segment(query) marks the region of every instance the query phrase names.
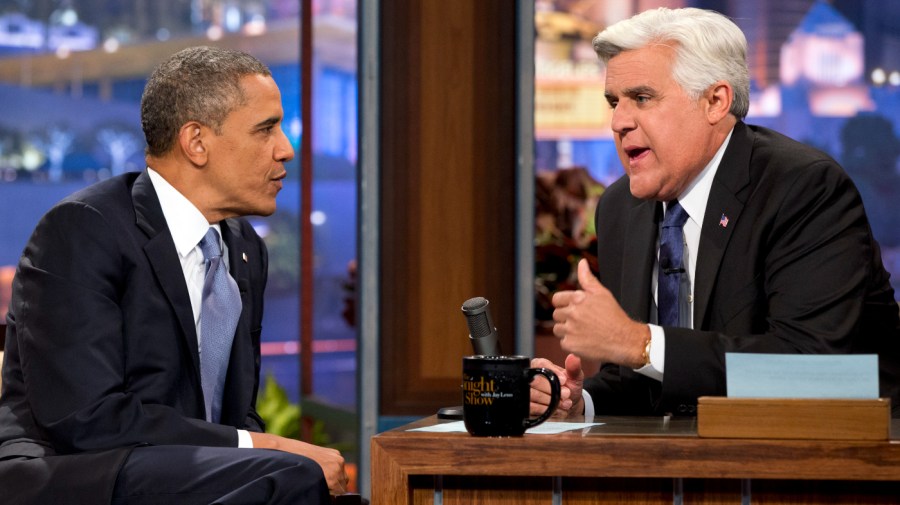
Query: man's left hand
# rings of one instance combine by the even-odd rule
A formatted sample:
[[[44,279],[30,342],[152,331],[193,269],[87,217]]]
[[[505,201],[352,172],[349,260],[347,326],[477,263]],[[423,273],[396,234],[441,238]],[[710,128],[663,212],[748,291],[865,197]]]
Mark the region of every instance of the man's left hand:
[[[643,354],[646,343],[650,337],[650,331],[647,325],[632,320],[624,311],[612,295],[591,272],[587,260],[583,258],[578,265],[578,279],[581,289],[573,291],[561,291],[554,294],[552,301],[555,308],[553,315],[555,323],[553,329],[554,333],[561,341],[562,349],[584,358],[613,363],[638,369],[645,364]]]

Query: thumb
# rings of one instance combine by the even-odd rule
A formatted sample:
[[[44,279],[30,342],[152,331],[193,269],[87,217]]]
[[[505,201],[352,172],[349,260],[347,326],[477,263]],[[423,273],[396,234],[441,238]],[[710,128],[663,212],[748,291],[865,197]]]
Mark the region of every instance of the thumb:
[[[602,284],[600,282],[593,274],[590,269],[587,259],[582,258],[579,262],[577,268],[577,275],[579,284],[584,291],[591,293],[596,292],[602,288]]]
[[[567,377],[572,380],[579,381],[584,379],[584,374],[580,357],[574,354],[569,354],[565,360],[565,369]]]

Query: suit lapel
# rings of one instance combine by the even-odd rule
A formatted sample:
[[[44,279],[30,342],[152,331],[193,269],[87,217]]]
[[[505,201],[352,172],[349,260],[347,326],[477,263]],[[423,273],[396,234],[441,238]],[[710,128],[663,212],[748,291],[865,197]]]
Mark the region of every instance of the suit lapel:
[[[652,297],[650,293],[653,271],[653,260],[648,262],[646,258],[653,258],[655,254],[658,231],[658,214],[660,205],[654,201],[639,201],[629,212],[627,217],[628,223],[625,240],[625,248],[623,261],[622,296],[621,303],[624,310],[634,318],[646,322],[650,322],[650,312],[652,305]]]
[[[247,288],[249,284],[249,275],[248,266],[246,258],[246,246],[245,242],[241,237],[240,227],[237,221],[233,219],[226,219],[220,223],[223,240],[228,248],[229,271],[238,285],[242,300],[244,314],[248,313],[249,308],[248,303]]]
[[[245,410],[240,407],[251,404],[249,393],[252,389],[244,383],[245,379],[254,377],[255,373],[254,361],[246,350],[253,349],[250,332],[251,297],[248,290],[250,285],[249,274],[249,266],[246,260],[247,245],[242,236],[238,220],[227,219],[220,222],[223,240],[228,249],[229,272],[236,281],[241,296],[242,310],[235,333],[226,380],[222,409],[222,422],[229,420],[235,423],[244,423]]]
[[[146,171],[138,176],[132,189],[132,197],[137,219],[136,225],[150,238],[144,246],[144,250],[156,276],[160,287],[164,293],[182,328],[187,347],[191,352],[191,356],[195,371],[199,375],[199,356],[198,343],[191,305],[182,269],[171,234],[166,223],[157,195]]]
[[[709,303],[723,257],[734,230],[738,225],[746,199],[744,191],[750,183],[750,173],[749,166],[753,143],[753,133],[743,122],[737,122],[731,140],[725,152],[711,187],[701,232],[694,286],[695,311],[694,316],[694,325],[696,329],[703,329],[706,322]]]

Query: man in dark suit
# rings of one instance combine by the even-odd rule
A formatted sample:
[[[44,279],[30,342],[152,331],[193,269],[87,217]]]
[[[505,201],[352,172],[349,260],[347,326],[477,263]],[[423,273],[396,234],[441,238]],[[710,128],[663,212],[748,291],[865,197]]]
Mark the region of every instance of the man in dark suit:
[[[147,171],[111,178],[64,199],[42,218],[26,247],[17,270],[9,313],[0,414],[0,494],[4,503],[28,504],[111,503],[329,503],[329,492],[342,493],[348,481],[339,452],[267,434],[255,410],[260,364],[260,335],[268,256],[263,242],[241,215],[271,215],[293,150],[282,130],[281,96],[268,68],[250,54],[200,46],[181,51],[154,70],[142,97],[142,123],[147,142]],[[208,303],[222,303],[216,314]]]
[[[829,156],[767,129],[743,124],[750,101],[745,37],[731,21],[718,13],[696,9],[659,9],[646,12],[607,28],[594,39],[594,48],[607,67],[605,96],[613,110],[611,127],[626,175],[607,189],[598,206],[596,216],[599,272],[595,277],[584,260],[578,267],[580,290],[555,293],[554,332],[570,355],[562,366],[537,358],[532,365],[552,367],[562,379],[564,396],[557,417],[586,414],[693,415],[699,396],[725,394],[725,352],[830,354],[835,353],[875,353],[879,354],[881,395],[891,398],[895,416],[900,412],[900,324],[897,304],[857,190],[842,169]],[[532,411],[543,411],[547,402],[546,383],[536,382],[532,389]],[[580,357],[601,361],[601,370],[593,377],[584,379]]]

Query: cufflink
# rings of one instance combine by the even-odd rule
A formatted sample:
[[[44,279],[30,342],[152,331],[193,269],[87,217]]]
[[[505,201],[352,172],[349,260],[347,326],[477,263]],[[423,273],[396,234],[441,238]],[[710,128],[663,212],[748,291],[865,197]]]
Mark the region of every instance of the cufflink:
[[[246,253],[244,252],[242,252],[242,260],[244,263],[248,263],[248,257]]]

